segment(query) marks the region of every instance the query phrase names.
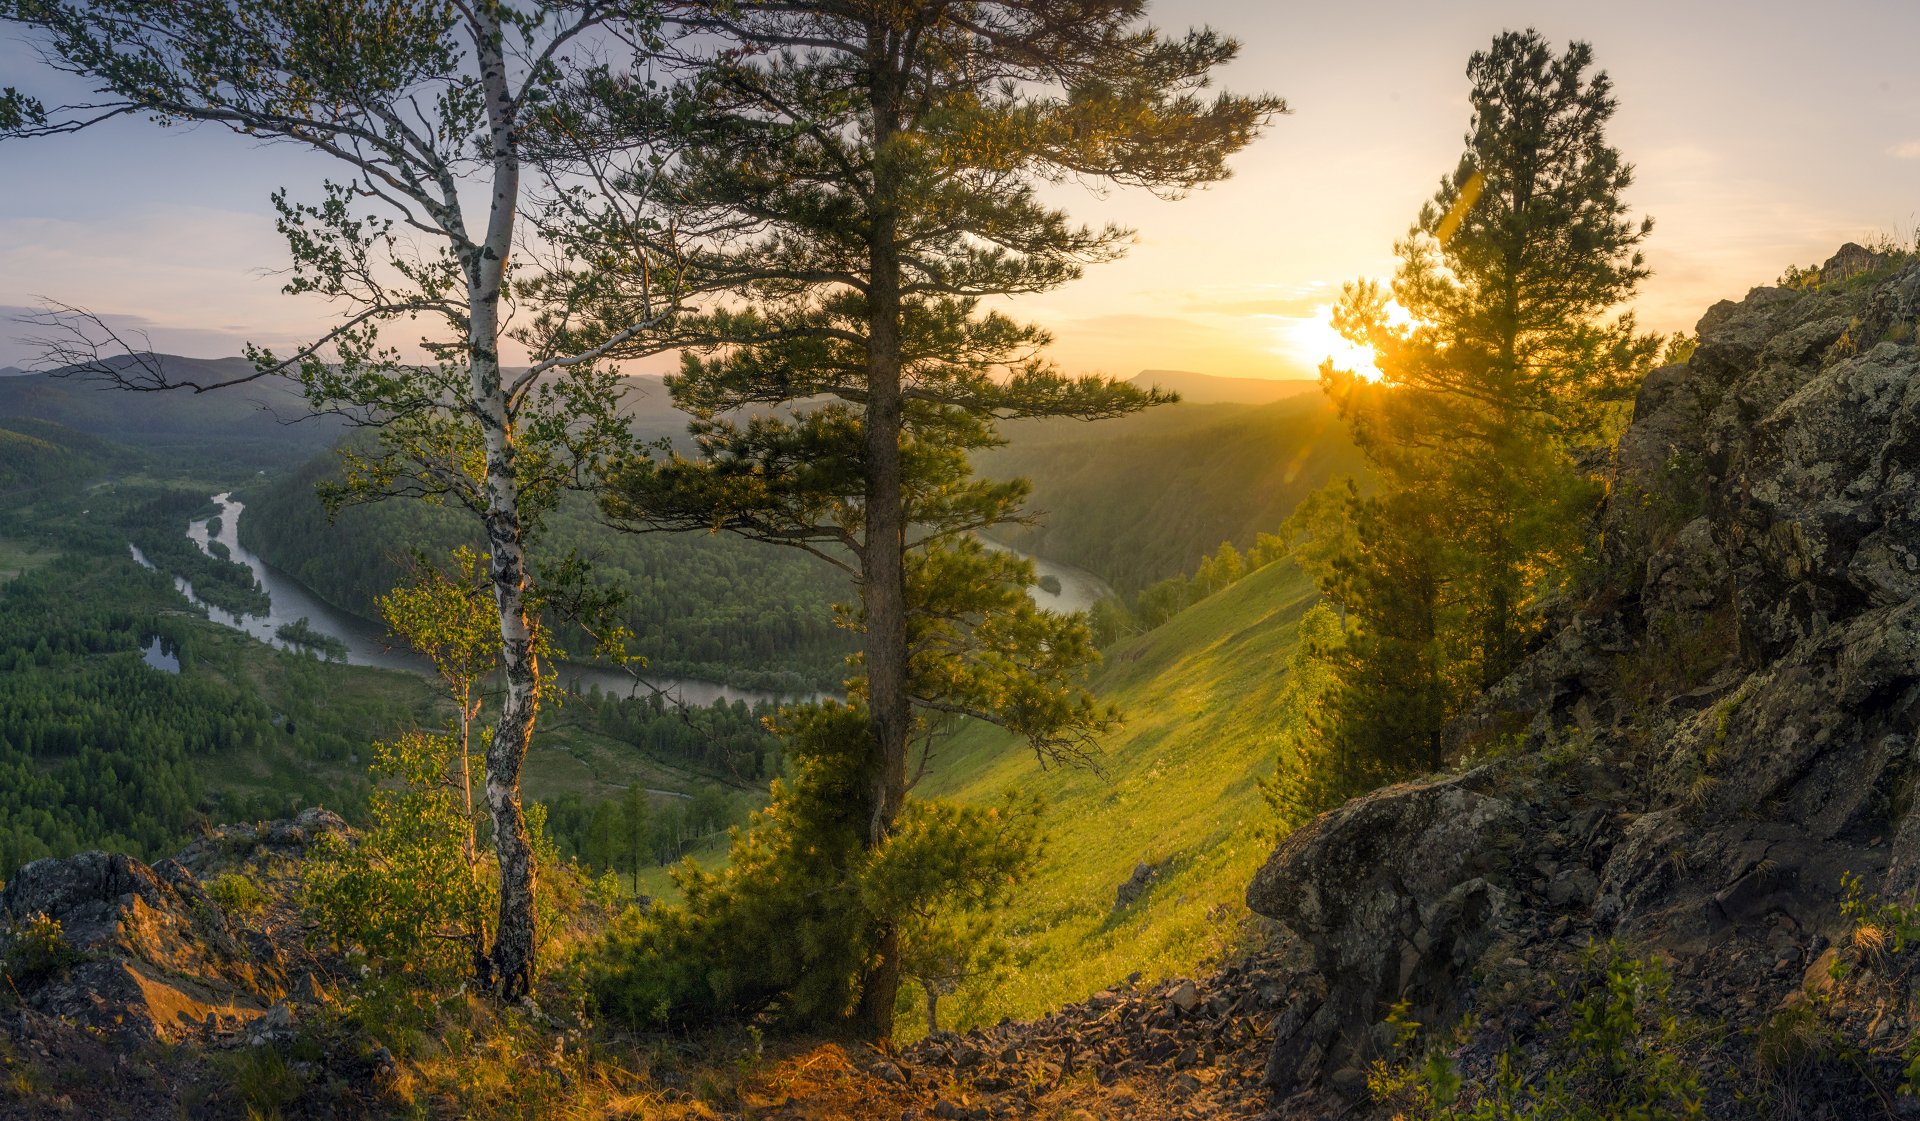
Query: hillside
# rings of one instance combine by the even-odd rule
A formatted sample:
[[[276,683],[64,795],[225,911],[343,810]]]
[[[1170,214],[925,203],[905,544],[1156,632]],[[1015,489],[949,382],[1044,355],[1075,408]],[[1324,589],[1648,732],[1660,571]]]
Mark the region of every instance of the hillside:
[[[332,445],[346,426],[338,418],[312,418],[295,386],[285,381],[266,379],[202,394],[188,391],[134,392],[119,390],[86,376],[37,373],[0,379],[0,417],[37,419],[188,462],[212,461],[251,469],[274,466]],[[155,355],[169,378],[214,382],[245,376],[252,368],[242,358],[201,359]]]
[[[1270,565],[1112,651],[1097,683],[1130,717],[1093,770],[1042,770],[1017,743],[976,726],[945,747],[920,792],[985,803],[1012,789],[1045,795],[1053,847],[1006,917],[1017,951],[1012,977],[949,999],[963,1026],[1029,1015],[894,1051],[724,1035],[641,1051],[569,1050],[482,1094],[540,1101],[532,1116],[589,1098],[643,1116],[771,1119],[1089,1117],[1387,1121],[1397,1117],[1475,1116],[1614,1117],[1605,1104],[1640,1095],[1666,1108],[1646,1116],[1833,1120],[1910,1116],[1920,1015],[1912,980],[1920,952],[1920,834],[1911,741],[1920,695],[1920,581],[1914,497],[1920,490],[1920,260],[1847,250],[1801,289],[1765,288],[1708,312],[1692,357],[1647,378],[1616,456],[1590,574],[1522,665],[1452,728],[1453,769],[1372,792],[1310,821],[1275,846],[1261,839],[1258,781],[1272,766],[1282,668],[1313,593],[1290,566]],[[460,1056],[419,1045],[398,1056],[330,1008],[330,989],[231,968],[239,934],[347,989],[353,978],[300,953],[285,899],[229,913],[194,878],[248,858],[266,883],[311,835],[340,825],[312,813],[295,822],[222,831],[158,869],[102,853],[32,865],[0,892],[0,916],[21,924],[42,913],[71,922],[69,951],[18,985],[22,1085],[56,1084],[92,1102],[109,1093],[61,1071],[112,1059],[102,1021],[120,1024],[129,1051],[171,1041],[177,1061],[132,1064],[117,1093],[153,1112],[223,1086],[219,1054],[312,1054],[244,1099],[399,1111],[426,1080],[473,1075]],[[542,1031],[470,1003],[457,1013],[513,1054],[532,1054]],[[166,1015],[173,992],[194,1002],[188,1024]],[[166,984],[127,987],[129,970]]]
[[[285,379],[264,379],[201,393],[184,390],[136,392],[117,389],[85,373],[38,373],[9,368],[0,372],[0,419],[30,418],[54,423],[73,430],[188,459],[208,458],[228,463],[239,461],[249,469],[288,465],[331,447],[348,428],[341,418],[312,416],[296,382]],[[641,439],[684,436],[686,416],[674,410],[658,376],[632,377],[623,405]],[[173,380],[209,384],[246,377],[253,369],[243,358],[200,359],[174,355],[144,355]],[[112,362],[116,367],[130,367],[135,360],[123,357]]]
[[[1268,566],[1194,606],[1156,630],[1109,649],[1094,684],[1098,695],[1121,706],[1126,726],[1104,744],[1097,769],[1041,768],[1029,749],[997,730],[975,725],[942,750],[918,795],[985,803],[1017,790],[1044,797],[1050,841],[1035,881],[1017,896],[1007,924],[1017,946],[1014,974],[1006,983],[953,1001],[966,1026],[1037,1015],[1112,985],[1138,970],[1153,978],[1187,973],[1218,957],[1244,938],[1244,883],[1268,853],[1255,832],[1267,811],[1255,783],[1273,772],[1277,749],[1271,721],[1300,618],[1318,594],[1291,563]],[[1134,903],[1116,908],[1116,891],[1142,863],[1154,871],[1151,882]]]
[[[1095,572],[1124,593],[1190,571],[1225,540],[1244,550],[1260,532],[1273,532],[1304,496],[1335,478],[1363,476],[1367,468],[1330,407],[1317,391],[1262,406],[1227,404],[1177,404],[1110,421],[1088,424],[1067,420],[1028,421],[1005,426],[1010,444],[977,457],[978,468],[990,477],[1025,477],[1035,484],[1029,508],[1038,515],[1037,525],[997,527],[995,535],[1018,548]]]
[[[128,448],[55,423],[28,417],[7,417],[0,420],[0,497],[14,492],[40,494],[50,490],[61,490],[114,471],[127,469],[137,463],[137,456]]]

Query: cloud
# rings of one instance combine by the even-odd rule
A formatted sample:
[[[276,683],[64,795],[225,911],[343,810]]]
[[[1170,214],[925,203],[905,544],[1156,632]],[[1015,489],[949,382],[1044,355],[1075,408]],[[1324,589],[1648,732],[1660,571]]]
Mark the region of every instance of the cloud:
[[[240,332],[166,325],[147,316],[106,311],[94,311],[128,345],[140,350],[150,348],[158,352],[212,358],[238,355],[248,336]],[[34,340],[48,332],[33,322],[43,310],[37,306],[0,304],[0,366],[42,367],[42,346]]]
[[[1905,160],[1920,159],[1920,139],[1902,141],[1892,146],[1887,149],[1887,154],[1896,158]]]

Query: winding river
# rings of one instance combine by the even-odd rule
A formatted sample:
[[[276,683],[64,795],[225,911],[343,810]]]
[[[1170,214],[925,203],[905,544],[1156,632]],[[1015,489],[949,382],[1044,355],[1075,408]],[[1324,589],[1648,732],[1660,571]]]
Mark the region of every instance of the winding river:
[[[330,605],[293,578],[270,565],[239,543],[238,523],[246,507],[225,491],[211,497],[219,509],[220,533],[210,534],[212,518],[190,522],[185,534],[211,556],[211,542],[219,542],[234,561],[245,565],[268,595],[272,603],[266,615],[237,615],[199,599],[189,581],[175,576],[176,588],[215,622],[245,633],[266,645],[303,653],[307,649],[279,637],[278,628],[304,618],[314,631],[343,643],[348,664],[378,667],[434,676],[428,661],[411,651],[394,647],[382,627]],[[567,662],[561,672],[561,684],[574,691],[597,689],[622,696],[654,689],[685,705],[706,706],[717,700],[741,700],[750,704],[795,699],[791,697],[693,679],[646,675],[643,686],[622,670]],[[1098,578],[1082,570],[1032,557],[1040,577],[1054,576],[1062,590],[1053,594],[1037,586],[1028,590],[1037,604],[1054,611],[1084,611],[1110,590]],[[136,561],[149,568],[154,567],[135,547],[129,546]]]

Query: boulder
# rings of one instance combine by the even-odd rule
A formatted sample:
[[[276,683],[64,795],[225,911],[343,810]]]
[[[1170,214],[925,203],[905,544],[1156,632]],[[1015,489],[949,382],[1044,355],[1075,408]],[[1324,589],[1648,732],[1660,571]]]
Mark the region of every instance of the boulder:
[[[1157,878],[1159,866],[1143,862],[1138,863],[1128,879],[1117,888],[1114,906],[1116,910],[1126,908],[1139,899]]]
[[[229,1033],[251,1025],[250,1038],[269,1041],[285,1037],[289,1024],[276,1019],[254,1022],[277,1007],[284,1016],[290,968],[282,931],[243,927],[217,905],[201,883],[233,870],[267,883],[281,876],[321,836],[351,836],[346,823],[333,812],[313,807],[288,820],[220,827],[193,841],[177,856],[150,866],[127,855],[92,852],[28,863],[0,891],[0,951],[12,940],[47,936],[46,919],[57,923],[62,950],[52,965],[14,983],[24,1004],[38,1013],[138,1040],[174,1041],[196,1034]],[[310,971],[296,997],[315,1003],[324,1002],[324,991]]]
[[[1497,772],[1487,767],[1453,779],[1385,788],[1320,817],[1292,834],[1257,873],[1246,893],[1250,909],[1277,921],[1313,949],[1313,984],[1296,986],[1296,998],[1280,1017],[1266,1074],[1268,1085],[1283,1092],[1311,1082],[1322,1074],[1366,1063],[1369,1032],[1384,1007],[1407,997],[1438,1010],[1452,1010],[1464,986],[1461,972],[1488,944],[1497,926],[1505,894],[1483,877],[1496,864],[1492,836],[1517,821],[1516,805],[1492,792]]]

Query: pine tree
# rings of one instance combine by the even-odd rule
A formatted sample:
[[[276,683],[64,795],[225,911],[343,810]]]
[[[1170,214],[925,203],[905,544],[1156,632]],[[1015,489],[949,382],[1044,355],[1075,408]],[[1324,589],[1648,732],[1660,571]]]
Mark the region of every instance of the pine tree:
[[[1030,416],[1118,416],[1166,399],[1120,382],[1063,376],[1040,357],[1048,334],[981,307],[982,299],[1050,290],[1124,251],[1129,230],[1078,226],[1038,196],[1040,182],[1075,176],[1176,194],[1224,177],[1226,159],[1285,106],[1269,97],[1202,96],[1210,73],[1236,53],[1235,43],[1207,30],[1166,38],[1143,22],[1143,0],[985,0],[976,3],[744,0],[689,17],[688,27],[722,46],[703,55],[691,96],[670,115],[681,156],[656,196],[686,245],[686,290],[714,294],[714,311],[679,322],[661,344],[690,348],[671,393],[697,419],[700,459],[634,463],[620,475],[608,512],[631,527],[724,529],[813,550],[851,573],[860,593],[851,621],[864,636],[856,695],[869,742],[857,760],[858,815],[868,850],[880,851],[905,809],[915,747],[942,717],[968,716],[1005,724],[1054,757],[1073,757],[1104,718],[1072,682],[1094,655],[1081,625],[1035,611],[1024,595],[1031,566],[977,546],[970,532],[1017,515],[1025,486],[973,478],[968,453],[998,444],[997,421]],[[898,928],[878,917],[856,1019],[874,1037],[889,1033],[900,972]],[[632,132],[650,99],[608,89],[572,123],[572,136]]]
[[[1474,691],[1497,682],[1517,665],[1538,622],[1540,600],[1563,587],[1579,561],[1600,484],[1579,466],[1579,453],[1605,440],[1625,400],[1658,351],[1659,338],[1639,333],[1631,313],[1614,313],[1648,274],[1639,246],[1653,226],[1630,218],[1622,198],[1633,172],[1605,137],[1616,104],[1607,74],[1593,70],[1592,48],[1576,41],[1557,56],[1537,31],[1503,33],[1468,62],[1473,115],[1464,153],[1396,250],[1401,262],[1389,290],[1371,281],[1350,284],[1335,315],[1336,327],[1378,353],[1379,383],[1324,365],[1323,380],[1384,483],[1379,496],[1351,499],[1357,545],[1322,582],[1356,622],[1337,708],[1348,747],[1386,762],[1390,773],[1440,765],[1442,727]]]

